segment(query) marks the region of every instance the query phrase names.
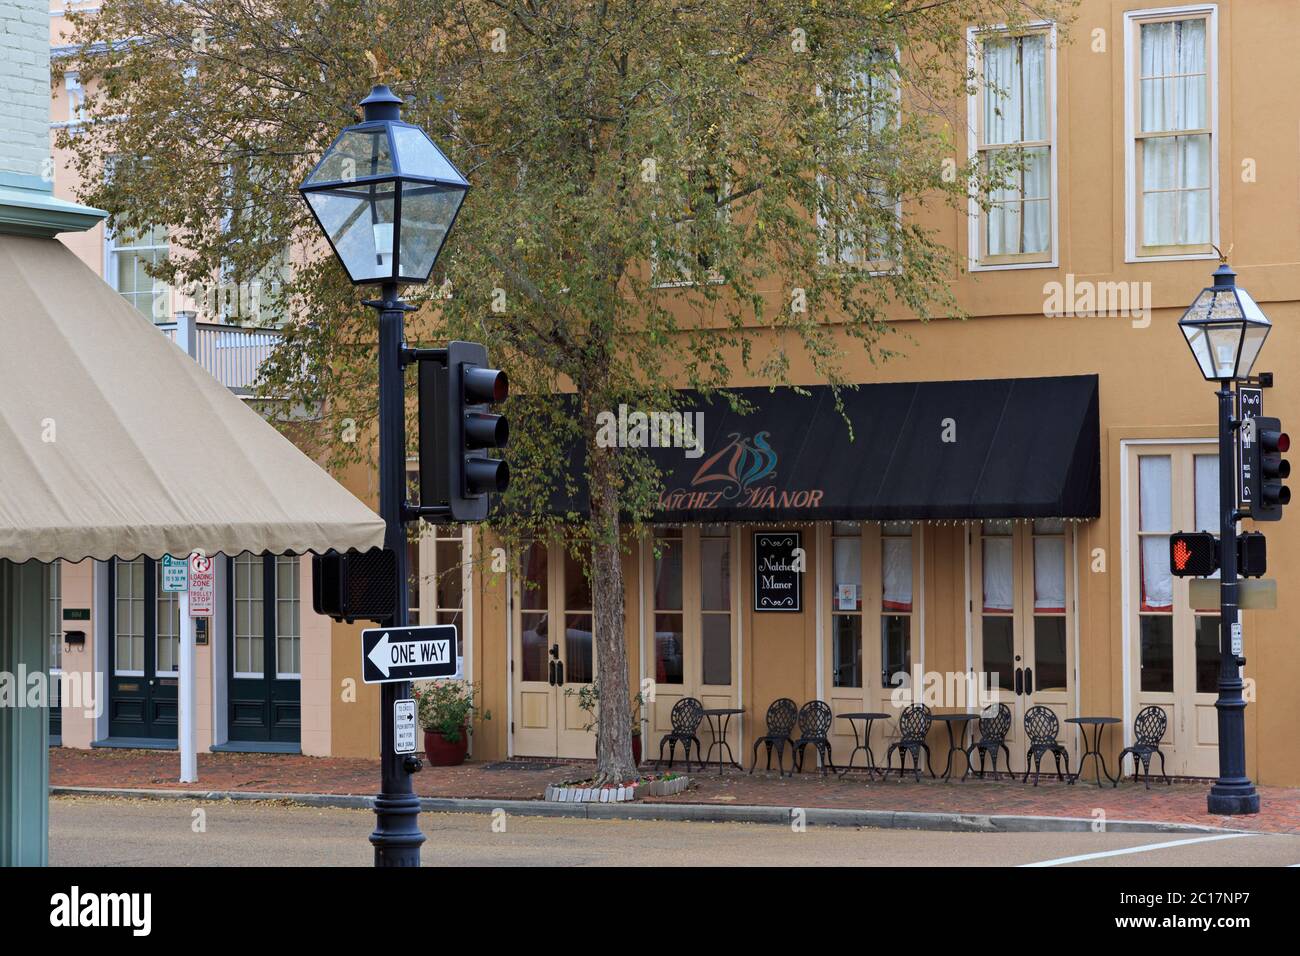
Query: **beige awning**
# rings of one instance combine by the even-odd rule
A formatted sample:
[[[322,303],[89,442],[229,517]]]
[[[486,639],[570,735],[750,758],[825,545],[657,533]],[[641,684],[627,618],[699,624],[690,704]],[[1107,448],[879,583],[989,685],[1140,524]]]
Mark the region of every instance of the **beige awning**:
[[[295,552],[381,547],[385,528],[380,518],[177,347],[58,240],[0,235],[0,558],[13,561],[177,555],[190,553]]]

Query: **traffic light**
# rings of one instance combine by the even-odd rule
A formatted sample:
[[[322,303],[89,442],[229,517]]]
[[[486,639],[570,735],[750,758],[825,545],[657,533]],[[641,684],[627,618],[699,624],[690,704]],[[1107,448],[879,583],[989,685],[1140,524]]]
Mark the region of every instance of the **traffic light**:
[[[1170,537],[1170,563],[1171,573],[1175,576],[1187,576],[1202,577],[1212,575],[1219,567],[1219,544],[1214,535],[1208,532],[1177,532]]]
[[[444,360],[432,359],[419,361],[419,455],[421,506],[449,505],[452,521],[481,521],[488,515],[488,494],[504,492],[509,482],[508,462],[488,456],[487,450],[507,446],[510,430],[506,417],[489,409],[508,397],[508,378],[503,371],[487,367],[487,349],[478,343],[452,342],[446,347]]]
[[[1289,436],[1281,430],[1280,419],[1260,416],[1253,419],[1254,440],[1249,447],[1249,481],[1251,485],[1250,506],[1251,518],[1256,521],[1280,521],[1283,507],[1290,502],[1290,489],[1283,483],[1290,475],[1290,463],[1281,455],[1289,451]]]

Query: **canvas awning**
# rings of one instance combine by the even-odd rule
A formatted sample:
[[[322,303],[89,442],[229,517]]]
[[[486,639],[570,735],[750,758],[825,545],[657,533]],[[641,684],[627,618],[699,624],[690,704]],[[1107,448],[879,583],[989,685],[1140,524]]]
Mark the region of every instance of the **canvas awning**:
[[[58,240],[0,235],[0,556],[13,561],[179,555],[201,550],[209,554],[316,552],[382,547],[385,526],[380,518],[177,347]]]
[[[843,520],[948,520],[1056,518],[1091,519],[1100,515],[1100,443],[1097,375],[867,384],[841,392],[845,414],[839,412],[829,386],[809,386],[802,395],[789,388],[736,388],[752,409],[747,415],[732,412],[724,398],[681,392],[680,412],[703,415],[702,448],[690,456],[680,448],[654,447],[648,452],[665,477],[653,522],[761,522]],[[552,498],[554,511],[587,510],[585,485],[579,473],[582,455],[569,455],[578,499]],[[627,411],[619,427],[629,429],[630,445],[639,443]]]

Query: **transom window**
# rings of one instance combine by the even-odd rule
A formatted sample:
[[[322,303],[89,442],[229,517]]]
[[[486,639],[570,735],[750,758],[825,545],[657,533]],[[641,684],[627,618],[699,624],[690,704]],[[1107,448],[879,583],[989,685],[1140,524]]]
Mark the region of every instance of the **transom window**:
[[[1048,262],[1053,258],[1053,230],[1052,199],[1054,133],[1051,106],[1054,90],[1048,29],[1014,35],[1002,32],[986,33],[978,41],[975,136],[979,162],[986,173],[997,173],[1000,185],[988,194],[988,208],[980,211],[976,258],[980,266]]]

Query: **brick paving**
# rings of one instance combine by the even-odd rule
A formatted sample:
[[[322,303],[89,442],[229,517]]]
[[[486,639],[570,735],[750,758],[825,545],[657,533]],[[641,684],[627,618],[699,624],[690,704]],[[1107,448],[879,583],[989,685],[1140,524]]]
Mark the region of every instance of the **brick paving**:
[[[692,773],[693,786],[680,796],[661,798],[662,802],[1056,816],[1092,818],[1099,809],[1110,819],[1188,823],[1300,834],[1300,789],[1261,787],[1261,814],[1241,817],[1213,817],[1204,812],[1207,782],[1177,782],[1170,786],[1153,784],[1150,792],[1126,779],[1117,790],[1085,781],[1070,787],[1044,776],[1040,787],[1004,780],[953,782],[891,778],[883,782],[855,772],[841,778],[809,772],[790,779],[760,772],[751,776],[731,769],[720,778],[715,769]],[[377,790],[378,761],[369,759],[223,753],[199,754],[199,784],[178,784],[178,754],[166,751],[50,749],[50,776],[52,785],[136,789],[187,789],[371,795]],[[471,762],[452,768],[426,768],[415,777],[420,796],[498,799],[539,799],[548,783],[579,779],[591,773],[592,763],[553,764],[522,760],[491,763]]]

